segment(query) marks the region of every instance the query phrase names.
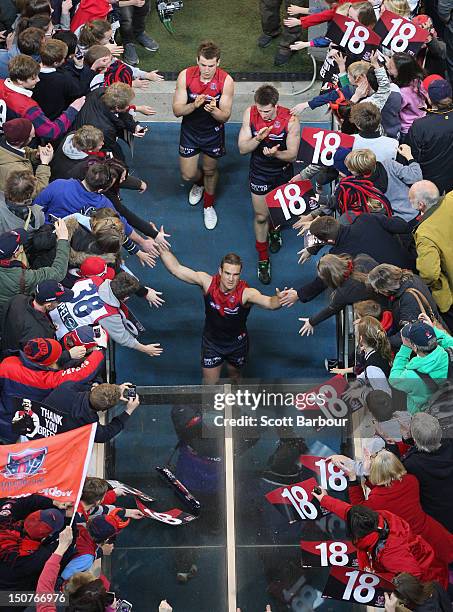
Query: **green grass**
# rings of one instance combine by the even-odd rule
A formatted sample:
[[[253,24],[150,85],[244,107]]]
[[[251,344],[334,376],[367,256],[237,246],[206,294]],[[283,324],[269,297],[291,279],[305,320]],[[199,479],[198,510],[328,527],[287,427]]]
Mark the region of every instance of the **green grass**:
[[[275,67],[272,62],[278,46],[278,39],[274,40],[270,46],[265,49],[259,49],[256,43],[261,31],[257,0],[186,0],[183,9],[175,14],[173,21],[175,35],[169,34],[159,21],[153,0],[151,0],[152,12],[148,18],[147,31],[160,45],[159,52],[149,53],[138,45],[136,46],[140,59],[140,68],[145,70],[158,69],[163,72],[177,72],[195,63],[197,46],[201,40],[211,38],[222,48],[221,66],[229,72],[242,73],[254,72],[283,74],[288,73],[307,73],[307,66],[311,71],[311,63],[304,51],[296,53],[289,63],[281,67]]]

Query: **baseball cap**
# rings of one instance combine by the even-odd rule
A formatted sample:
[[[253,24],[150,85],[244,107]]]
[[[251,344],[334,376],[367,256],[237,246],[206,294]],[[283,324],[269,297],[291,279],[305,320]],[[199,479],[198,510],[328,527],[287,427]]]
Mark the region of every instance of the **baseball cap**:
[[[350,171],[348,169],[345,164],[345,159],[350,152],[351,152],[351,148],[342,147],[338,147],[334,155],[333,160],[333,164],[334,168],[343,174],[350,175]]]
[[[447,80],[441,78],[432,81],[428,88],[428,95],[432,102],[436,103],[448,98],[452,98],[452,88],[450,84]]]
[[[407,339],[418,348],[422,350],[431,351],[438,345],[436,336],[433,327],[421,321],[406,324],[402,329],[401,336]]]
[[[88,277],[97,276],[103,279],[113,279],[115,275],[113,268],[110,268],[102,257],[92,256],[86,258],[80,267],[80,275],[84,277]]]
[[[14,146],[20,146],[26,144],[31,134],[33,124],[29,119],[21,118],[17,118],[5,122],[2,127],[7,142]]]
[[[19,229],[9,231],[4,233],[0,234],[0,259],[10,259],[18,250],[22,244],[26,241],[27,235],[27,231],[21,228],[17,228]]]
[[[50,302],[67,302],[72,300],[74,296],[73,291],[65,288],[62,284],[54,280],[46,280],[36,285],[35,294],[36,301],[42,304]]]
[[[24,529],[32,540],[40,540],[50,535],[60,532],[64,525],[64,518],[62,512],[57,509],[51,508],[52,509],[39,510],[28,515],[24,522]]]
[[[395,411],[392,400],[392,398],[389,394],[382,390],[377,389],[369,392],[366,398],[366,406],[378,422],[383,422],[391,419]]]
[[[119,533],[121,529],[125,528],[130,523],[130,519],[125,519],[125,510],[120,508],[116,508],[108,514],[95,517],[87,523],[87,529],[94,541],[98,543],[103,542]]]
[[[422,85],[427,92],[430,85],[430,84],[437,80],[441,80],[444,78],[440,75],[436,74],[432,74],[428,76],[422,81]]]
[[[62,348],[59,342],[55,340],[46,338],[36,338],[27,342],[24,348],[25,355],[32,361],[38,364],[46,366],[55,363],[60,357],[62,353]]]

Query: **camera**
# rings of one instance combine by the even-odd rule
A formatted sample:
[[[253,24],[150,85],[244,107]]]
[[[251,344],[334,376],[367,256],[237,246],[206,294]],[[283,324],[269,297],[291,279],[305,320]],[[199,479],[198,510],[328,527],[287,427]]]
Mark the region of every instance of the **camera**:
[[[132,604],[129,602],[125,600],[119,600],[117,606],[116,611],[119,612],[130,612],[132,609]]]
[[[160,20],[166,28],[168,30],[171,32],[173,31],[171,24],[172,18],[175,12],[181,10],[183,7],[183,0],[156,0],[156,7]]]
[[[97,339],[101,338],[102,334],[100,326],[99,327],[98,325],[93,327],[93,336],[96,340]]]
[[[136,390],[136,385],[130,385],[125,389],[123,393],[123,397],[126,399],[135,399],[137,395]]]

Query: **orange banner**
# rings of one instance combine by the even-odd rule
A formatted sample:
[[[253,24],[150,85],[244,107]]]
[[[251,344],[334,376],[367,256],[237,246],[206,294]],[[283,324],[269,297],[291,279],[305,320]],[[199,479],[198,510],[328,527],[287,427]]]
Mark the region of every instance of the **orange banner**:
[[[18,444],[0,446],[0,498],[7,497],[20,497],[35,493],[39,493],[60,501],[76,502],[85,479],[92,451],[97,424],[93,423],[55,436],[30,441]]]

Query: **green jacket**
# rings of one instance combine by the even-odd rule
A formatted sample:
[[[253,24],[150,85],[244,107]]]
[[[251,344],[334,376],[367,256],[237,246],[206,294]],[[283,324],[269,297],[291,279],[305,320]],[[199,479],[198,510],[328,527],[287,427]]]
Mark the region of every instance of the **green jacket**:
[[[66,240],[57,240],[56,254],[52,266],[45,267],[35,270],[29,269],[25,269],[19,266],[7,267],[0,265],[0,314],[2,314],[4,304],[17,294],[24,293],[30,296],[34,291],[37,284],[45,280],[55,280],[61,282],[66,275],[68,266],[69,252],[69,242]],[[21,284],[23,288],[21,291]]]
[[[391,386],[406,393],[407,395],[407,410],[412,414],[422,411],[431,394],[430,390],[417,373],[416,371],[427,374],[434,379],[447,379],[449,359],[447,352],[443,349],[453,346],[453,337],[441,330],[434,328],[439,345],[436,349],[424,357],[416,356],[411,359],[412,350],[409,347],[402,345],[395,357],[389,379]]]

